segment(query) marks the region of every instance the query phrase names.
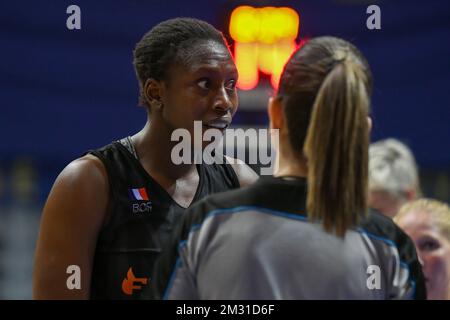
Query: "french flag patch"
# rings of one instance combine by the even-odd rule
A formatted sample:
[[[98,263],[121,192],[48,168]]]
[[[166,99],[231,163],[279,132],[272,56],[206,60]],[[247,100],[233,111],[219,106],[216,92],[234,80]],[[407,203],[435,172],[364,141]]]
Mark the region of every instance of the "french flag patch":
[[[131,188],[133,189],[129,189],[129,194],[131,199],[134,200],[143,200],[148,201],[149,199],[148,195],[145,188]]]

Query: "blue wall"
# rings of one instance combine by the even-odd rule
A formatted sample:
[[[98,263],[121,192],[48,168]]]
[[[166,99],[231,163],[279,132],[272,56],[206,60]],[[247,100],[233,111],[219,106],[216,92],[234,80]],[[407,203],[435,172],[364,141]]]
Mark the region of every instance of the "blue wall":
[[[0,135],[3,139],[0,145],[0,164],[10,162],[20,156],[30,156],[53,180],[56,173],[69,161],[88,149],[98,147],[139,130],[145,122],[145,112],[137,106],[138,89],[132,65],[132,50],[135,44],[146,31],[160,21],[177,16],[191,16],[206,20],[224,30],[231,10],[239,4],[288,5],[295,8],[301,16],[300,37],[312,37],[322,35],[336,35],[352,41],[365,53],[372,67],[375,80],[373,103],[374,130],[373,140],[393,136],[401,139],[411,146],[421,166],[427,168],[450,168],[450,1],[376,1],[381,8],[382,30],[369,31],[366,27],[366,5],[348,4],[356,1],[161,1],[125,0],[113,1],[18,1],[3,1],[0,5]],[[81,6],[82,30],[70,32],[66,27],[66,9],[71,3]],[[235,118],[237,123],[265,117],[248,115]],[[261,124],[262,120],[255,120],[253,124]]]

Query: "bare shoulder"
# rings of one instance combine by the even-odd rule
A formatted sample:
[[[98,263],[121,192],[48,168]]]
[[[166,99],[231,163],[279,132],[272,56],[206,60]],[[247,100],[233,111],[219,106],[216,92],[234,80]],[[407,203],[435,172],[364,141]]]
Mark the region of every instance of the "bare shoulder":
[[[91,271],[98,234],[106,218],[109,198],[109,186],[106,170],[101,160],[91,155],[87,155],[73,161],[65,167],[57,178],[48,197],[42,215],[39,235],[36,248],[33,282],[33,298],[38,299],[84,299],[89,297]],[[83,271],[81,279],[81,290],[69,290],[66,284],[67,276],[66,269],[72,265],[77,265]]]
[[[243,187],[251,184],[255,182],[259,177],[244,161],[226,156],[225,157],[226,159],[230,164],[235,172],[238,179],[241,187]]]
[[[107,186],[108,180],[107,172],[105,167],[100,159],[90,154],[84,156],[73,161],[66,166],[57,178],[56,183],[66,185],[75,185],[84,184],[89,185],[93,183],[98,187],[99,185],[103,185]]]
[[[108,176],[105,167],[99,158],[89,154],[73,161],[64,168],[57,178],[54,184],[47,201],[44,212],[54,209],[60,209],[64,208],[64,212],[68,213],[77,211],[79,215],[87,215],[91,212],[96,212],[97,217],[87,217],[90,219],[95,219],[100,218],[103,222],[109,195],[109,191]]]

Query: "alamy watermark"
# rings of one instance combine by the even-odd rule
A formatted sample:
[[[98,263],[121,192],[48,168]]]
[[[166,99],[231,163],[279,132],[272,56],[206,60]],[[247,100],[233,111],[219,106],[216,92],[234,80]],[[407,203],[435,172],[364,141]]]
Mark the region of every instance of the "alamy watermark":
[[[67,14],[71,14],[67,17],[66,23],[66,27],[70,30],[80,30],[81,28],[81,10],[79,6],[77,5],[71,5],[67,7],[66,12]]]
[[[67,6],[66,13],[70,15],[67,18],[66,23],[66,27],[70,30],[81,30],[81,10],[79,6],[74,4]],[[366,19],[366,27],[370,30],[381,30],[381,8],[377,5],[369,5],[366,10],[366,13],[371,15]]]
[[[193,138],[188,130],[182,128],[174,130],[171,136],[171,142],[179,142],[172,148],[171,155],[171,160],[173,164],[198,164],[202,163],[211,164],[222,164],[226,161],[232,164],[236,163],[240,160],[250,164],[256,164],[260,166],[260,175],[272,175],[275,161],[275,153],[271,146],[278,144],[279,137],[279,133],[278,129],[257,129],[253,128],[243,129],[227,129],[223,131],[218,129],[210,128],[203,131],[203,126],[202,121],[194,121],[194,127]],[[225,155],[230,156],[225,159]]]
[[[80,290],[81,288],[81,268],[77,265],[69,265],[66,270],[66,273],[71,275],[69,276],[68,276],[66,281],[66,285],[69,290],[73,290],[75,289]]]
[[[369,275],[366,281],[366,285],[369,290],[380,290],[381,288],[381,270],[379,266],[377,265],[370,265],[367,267],[366,274],[368,274]]]
[[[379,6],[377,5],[371,5],[367,7],[366,12],[366,13],[371,15],[366,19],[366,27],[370,30],[377,30],[381,29],[381,10]]]

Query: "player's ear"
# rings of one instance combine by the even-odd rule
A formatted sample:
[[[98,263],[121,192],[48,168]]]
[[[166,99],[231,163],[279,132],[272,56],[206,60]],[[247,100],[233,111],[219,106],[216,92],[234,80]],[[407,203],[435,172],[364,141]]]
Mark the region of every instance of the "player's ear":
[[[145,82],[144,89],[144,95],[146,100],[148,104],[151,108],[153,110],[158,110],[162,109],[163,103],[162,104],[162,99],[161,97],[163,88],[163,83],[152,78],[150,78]]]

